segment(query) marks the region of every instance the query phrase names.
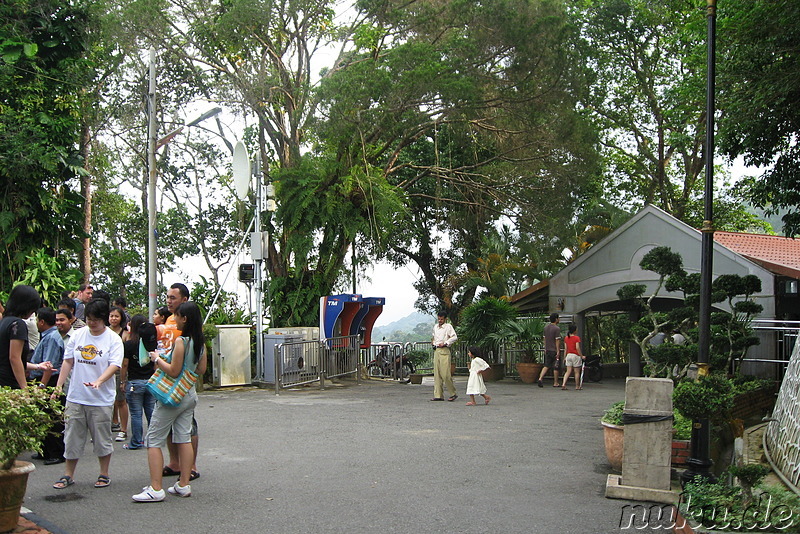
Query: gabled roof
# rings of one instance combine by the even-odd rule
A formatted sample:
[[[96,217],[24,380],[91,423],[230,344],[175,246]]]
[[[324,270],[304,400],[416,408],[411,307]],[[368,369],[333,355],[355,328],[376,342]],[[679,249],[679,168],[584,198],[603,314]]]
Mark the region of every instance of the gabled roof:
[[[750,234],[716,231],[713,239],[718,243],[758,264],[775,274],[796,278],[800,278],[800,240],[779,236],[759,234]]]

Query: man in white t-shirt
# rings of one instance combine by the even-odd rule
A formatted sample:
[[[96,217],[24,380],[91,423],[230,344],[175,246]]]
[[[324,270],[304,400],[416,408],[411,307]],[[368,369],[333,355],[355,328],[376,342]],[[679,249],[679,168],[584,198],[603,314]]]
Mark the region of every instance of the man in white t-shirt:
[[[57,387],[61,387],[69,375],[71,383],[67,396],[64,437],[65,449],[65,474],[52,486],[56,489],[64,489],[74,483],[73,476],[79,459],[90,435],[93,439],[93,449],[98,458],[101,471],[94,486],[98,488],[110,486],[109,468],[113,445],[111,429],[111,419],[116,393],[115,373],[121,366],[124,352],[121,337],[108,328],[109,305],[103,299],[95,299],[86,304],[85,312],[87,327],[77,330],[67,344]]]

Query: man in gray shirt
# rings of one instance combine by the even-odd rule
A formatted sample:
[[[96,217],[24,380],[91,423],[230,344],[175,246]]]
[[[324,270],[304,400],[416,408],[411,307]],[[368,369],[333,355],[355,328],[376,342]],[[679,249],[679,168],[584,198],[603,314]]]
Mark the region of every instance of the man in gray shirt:
[[[561,342],[562,338],[560,328],[558,324],[560,321],[558,313],[552,313],[549,318],[550,322],[545,326],[543,335],[545,352],[544,366],[541,372],[537,383],[540,388],[543,387],[543,380],[549,368],[553,369],[554,382],[553,387],[560,387],[558,380],[560,365]]]

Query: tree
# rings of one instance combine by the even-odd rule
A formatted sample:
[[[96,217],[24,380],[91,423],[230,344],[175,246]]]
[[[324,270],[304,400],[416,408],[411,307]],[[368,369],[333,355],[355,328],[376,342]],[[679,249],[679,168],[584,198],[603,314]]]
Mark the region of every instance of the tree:
[[[582,49],[596,77],[591,84],[591,94],[586,103],[588,112],[600,132],[608,183],[604,190],[620,192],[613,200],[623,209],[635,211],[643,205],[653,204],[690,225],[700,228],[703,218],[703,192],[705,161],[706,116],[705,112],[706,62],[705,19],[695,3],[676,0],[655,3],[645,0],[577,0],[572,2],[574,15],[581,24],[585,41]],[[732,231],[765,230],[766,226],[742,207],[743,193],[741,186],[718,179],[715,188],[715,227]],[[719,177],[726,174],[723,168],[717,168],[714,173]]]
[[[339,176],[373,175],[401,194],[407,209],[395,212],[385,234],[373,230],[381,226],[371,223],[369,237],[382,239],[377,250],[394,263],[416,262],[421,271],[419,310],[446,309],[451,316],[474,299],[477,285],[467,283],[463,274],[484,271],[478,261],[484,235],[491,235],[498,220],[508,216],[527,240],[550,240],[572,215],[582,199],[583,186],[594,177],[593,134],[575,110],[581,75],[570,46],[573,30],[559,4],[547,2],[521,2],[512,0],[485,5],[478,2],[455,3],[417,2],[408,5],[362,2],[371,25],[358,28],[368,36],[337,72],[325,78],[320,89],[325,117],[320,137],[326,141],[326,152],[336,155]],[[453,284],[461,276],[465,285]],[[386,216],[375,208],[372,213]]]
[[[742,156],[746,164],[766,168],[761,177],[749,179],[748,186],[751,201],[771,214],[784,207],[789,211],[783,218],[785,234],[791,236],[800,233],[800,162],[800,148],[797,142],[797,125],[800,120],[800,95],[797,88],[800,81],[800,29],[796,23],[800,14],[800,4],[786,0],[733,0],[721,5],[718,34],[720,50],[718,87],[722,88],[718,104],[722,111],[719,138],[721,150],[732,158]]]
[[[568,44],[571,30],[558,3],[509,0],[487,7],[471,0],[462,6],[423,1],[405,5],[363,1],[352,25],[336,27],[332,1],[304,3],[239,0],[225,3],[176,0],[166,3],[141,0],[130,4],[128,13],[137,30],[172,58],[186,76],[179,87],[196,86],[198,93],[234,105],[247,118],[254,117],[254,144],[265,165],[264,177],[276,183],[279,211],[264,218],[270,236],[268,266],[275,324],[307,324],[316,321],[318,298],[344,284],[350,256],[356,259],[348,268],[355,269],[369,257],[418,258],[433,299],[453,310],[473,299],[474,290],[457,288],[449,294],[442,281],[462,268],[477,268],[475,253],[485,232],[500,216],[511,216],[529,231],[570,215],[580,195],[575,192],[592,174],[594,138],[575,110],[577,71],[572,69]],[[341,43],[338,55],[316,85],[311,64],[321,47],[337,40]],[[436,231],[450,232],[452,247],[436,248]],[[443,205],[449,215],[440,224]],[[541,200],[552,196],[549,206]]]
[[[0,265],[0,286],[8,287],[23,274],[25,260],[36,249],[44,249],[47,255],[55,257],[77,253],[81,236],[81,198],[74,190],[76,178],[82,174],[82,160],[78,147],[80,131],[80,90],[85,87],[91,71],[87,61],[88,33],[92,23],[87,5],[83,2],[67,2],[56,0],[9,0],[0,5],[0,121],[3,127],[0,131],[0,230],[4,251]]]

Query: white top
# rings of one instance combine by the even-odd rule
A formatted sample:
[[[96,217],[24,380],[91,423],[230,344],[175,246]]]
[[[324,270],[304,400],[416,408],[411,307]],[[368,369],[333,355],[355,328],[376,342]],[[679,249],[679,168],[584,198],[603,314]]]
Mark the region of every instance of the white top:
[[[123,344],[120,336],[107,328],[98,336],[92,335],[89,327],[77,329],[67,343],[65,351],[64,360],[73,359],[73,365],[70,377],[71,383],[67,397],[69,402],[91,406],[108,406],[113,405],[116,395],[116,381],[113,375],[96,390],[83,384],[96,381],[111,364],[121,368],[124,354]]]

